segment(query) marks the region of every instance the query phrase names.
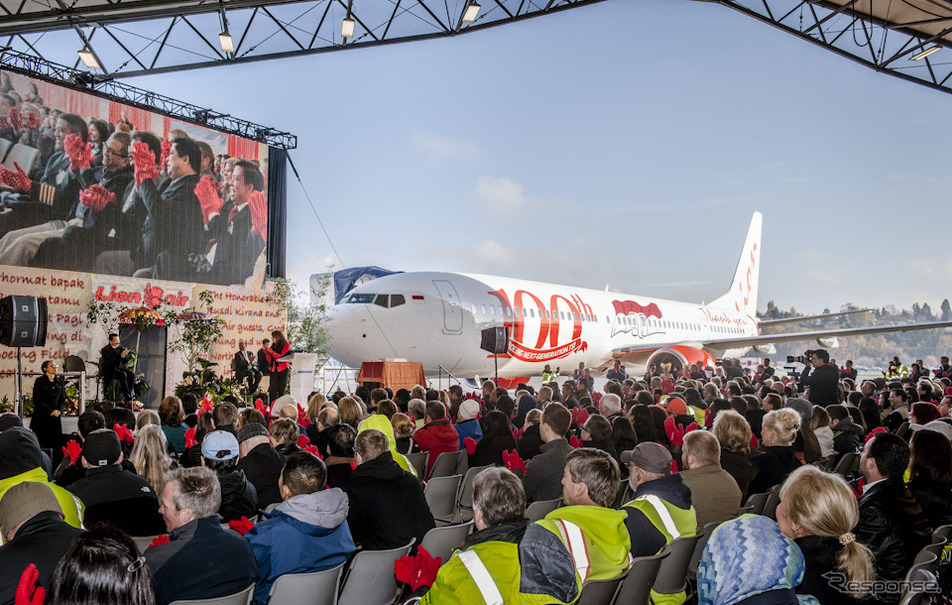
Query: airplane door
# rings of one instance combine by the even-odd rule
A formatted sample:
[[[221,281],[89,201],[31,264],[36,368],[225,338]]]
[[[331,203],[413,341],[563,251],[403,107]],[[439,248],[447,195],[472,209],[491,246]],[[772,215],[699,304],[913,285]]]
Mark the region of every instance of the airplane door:
[[[449,281],[443,280],[432,280],[438,291],[442,301],[444,313],[444,320],[443,333],[450,335],[457,335],[462,333],[463,316],[458,295],[456,289]]]

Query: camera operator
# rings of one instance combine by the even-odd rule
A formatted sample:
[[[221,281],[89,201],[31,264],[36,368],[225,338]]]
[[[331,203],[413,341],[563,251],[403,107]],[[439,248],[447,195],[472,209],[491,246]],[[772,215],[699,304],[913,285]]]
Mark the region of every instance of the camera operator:
[[[813,369],[812,375],[810,365],[805,366],[801,373],[799,382],[803,385],[809,387],[807,398],[812,404],[824,406],[839,403],[839,369],[829,363],[829,353],[823,349],[818,349],[814,351],[807,350],[804,354],[804,359],[809,359]]]

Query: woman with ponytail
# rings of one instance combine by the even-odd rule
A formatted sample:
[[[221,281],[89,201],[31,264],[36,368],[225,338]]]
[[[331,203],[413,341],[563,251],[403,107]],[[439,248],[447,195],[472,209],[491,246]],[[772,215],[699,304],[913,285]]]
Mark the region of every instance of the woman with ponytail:
[[[835,605],[856,603],[867,594],[866,589],[875,577],[872,554],[868,548],[857,542],[852,530],[859,521],[859,511],[856,499],[846,482],[838,475],[826,473],[813,466],[804,466],[790,474],[780,490],[781,501],[776,512],[778,524],[783,533],[795,541],[804,555],[806,566],[803,582],[795,589],[797,593],[814,595],[822,605]]]

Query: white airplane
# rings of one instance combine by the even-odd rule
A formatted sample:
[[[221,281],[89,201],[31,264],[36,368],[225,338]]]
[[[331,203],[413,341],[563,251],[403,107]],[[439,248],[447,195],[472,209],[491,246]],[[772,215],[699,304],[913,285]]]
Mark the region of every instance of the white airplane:
[[[410,272],[384,276],[359,285],[328,311],[327,327],[332,357],[353,368],[368,360],[399,359],[421,362],[428,377],[443,371],[459,377],[492,376],[497,361],[499,377],[526,377],[540,374],[545,365],[567,369],[582,363],[594,369],[606,369],[616,359],[632,369],[668,362],[678,369],[693,363],[713,366],[715,359],[742,357],[752,349],[764,355],[774,352],[774,343],[813,340],[826,349],[837,346],[836,337],[887,332],[952,327],[952,321],[762,335],[759,328],[772,323],[786,323],[791,320],[759,321],[756,316],[761,246],[762,215],[755,211],[729,292],[706,305],[485,275],[436,272]],[[505,327],[509,337],[506,352],[495,356],[481,348],[483,329]]]

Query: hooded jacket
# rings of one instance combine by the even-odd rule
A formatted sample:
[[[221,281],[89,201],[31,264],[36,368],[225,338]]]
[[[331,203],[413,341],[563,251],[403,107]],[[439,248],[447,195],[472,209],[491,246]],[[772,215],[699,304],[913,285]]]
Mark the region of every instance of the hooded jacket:
[[[257,493],[255,487],[247,480],[243,471],[239,470],[229,472],[219,473],[218,477],[221,488],[221,503],[218,513],[222,518],[223,522],[238,520],[243,516],[250,517],[258,513]]]
[[[391,422],[386,416],[375,414],[362,421],[358,428],[358,434],[365,430],[374,429],[383,432],[388,438],[391,453],[393,458],[402,469],[417,477],[417,472],[415,468],[405,456],[397,451],[396,441]]]
[[[474,554],[486,569],[493,584],[505,603],[514,604],[571,603],[576,602],[581,590],[581,581],[575,570],[574,561],[557,536],[536,524],[521,519],[493,526],[471,534],[460,548],[440,569],[431,589],[423,598],[421,605],[449,603],[479,603],[480,588],[463,560],[464,552]]]
[[[412,475],[401,468],[395,461],[391,452],[387,451],[372,460],[366,461],[355,468],[345,489],[350,504],[348,518],[354,540],[367,550],[374,550],[394,548],[407,544],[414,537],[418,545],[427,531],[436,525],[426,502],[420,482]]]
[[[618,510],[592,505],[571,505],[554,510],[537,523],[560,537],[575,559],[576,568],[582,576],[581,581],[610,579],[616,577],[629,568],[631,546],[625,524],[627,513],[623,510]],[[584,548],[578,548],[579,544],[572,541],[572,524],[581,530]]]
[[[443,418],[431,421],[413,433],[413,439],[423,451],[429,451],[430,455],[426,473],[428,477],[437,458],[440,454],[448,452],[457,452],[461,449],[459,435],[449,419]]]
[[[273,511],[269,519],[259,523],[246,534],[258,566],[258,577],[255,592],[256,601],[262,604],[266,602],[273,582],[282,574],[315,572],[332,568],[346,560],[356,549],[347,521],[348,509],[348,496],[336,487],[308,494],[297,495],[279,504]]]

